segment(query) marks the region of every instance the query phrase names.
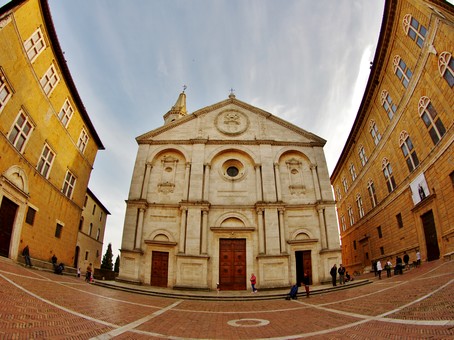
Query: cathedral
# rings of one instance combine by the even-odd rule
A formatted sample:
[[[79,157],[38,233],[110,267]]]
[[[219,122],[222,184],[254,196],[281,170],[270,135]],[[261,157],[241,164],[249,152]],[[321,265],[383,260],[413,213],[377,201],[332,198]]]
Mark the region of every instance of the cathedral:
[[[246,290],[253,272],[257,278],[257,287],[267,289],[283,287],[302,281],[303,273],[309,272],[312,285],[328,281],[330,267],[341,262],[340,241],[333,195],[323,148],[325,140],[270,113],[239,100],[232,92],[227,99],[189,114],[186,109],[186,95],[183,90],[172,108],[164,116],[164,125],[135,138],[139,146],[128,196],[121,248],[121,264],[118,280],[174,289],[189,289],[212,290],[219,286],[221,290]]]

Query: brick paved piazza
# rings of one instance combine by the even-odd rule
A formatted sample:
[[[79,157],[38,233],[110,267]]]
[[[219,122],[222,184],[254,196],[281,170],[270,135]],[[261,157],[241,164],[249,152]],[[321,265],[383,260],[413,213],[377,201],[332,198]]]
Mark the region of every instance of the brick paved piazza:
[[[373,283],[349,289],[329,292],[289,301],[283,300],[205,301],[158,297],[116,290],[85,283],[80,279],[22,267],[5,258],[0,258],[0,339],[11,339],[171,339],[296,339],[303,338],[326,339],[350,338],[361,339],[443,339],[454,338],[454,261],[435,261],[405,272],[400,276],[379,280],[369,275]]]

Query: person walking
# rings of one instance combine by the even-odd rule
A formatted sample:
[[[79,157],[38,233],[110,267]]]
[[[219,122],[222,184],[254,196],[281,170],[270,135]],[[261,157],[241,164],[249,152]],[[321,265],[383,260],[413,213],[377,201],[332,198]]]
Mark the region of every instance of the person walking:
[[[403,260],[405,264],[405,269],[407,270],[411,269],[409,267],[409,255],[405,252],[404,251]]]
[[[392,276],[391,275],[392,263],[390,259],[388,259],[385,266],[386,271],[387,275],[388,278]]]
[[[30,258],[29,247],[30,246],[26,245],[23,250],[22,253],[23,257],[24,255],[25,262],[25,266],[33,267],[32,266],[31,260]]]
[[[250,280],[252,289],[252,293],[257,293],[257,288],[256,290],[255,286],[257,282],[257,279],[255,275],[254,276],[254,272],[253,274],[252,272]]]
[[[92,263],[90,263],[88,267],[87,265],[86,274],[85,281],[89,283],[91,282],[92,278]]]
[[[309,271],[306,271],[303,276],[303,282],[302,282],[304,285],[306,294],[306,298],[309,298],[310,292],[310,280]]]
[[[338,270],[339,278],[339,284],[341,285],[345,284],[345,266],[344,268],[342,264],[341,263]]]
[[[379,260],[376,262],[377,266],[377,271],[379,279],[380,281],[381,279],[382,265],[380,260]]]
[[[337,268],[336,264],[334,264],[330,271],[330,274],[332,278],[332,285],[335,286],[336,286],[337,269]]]

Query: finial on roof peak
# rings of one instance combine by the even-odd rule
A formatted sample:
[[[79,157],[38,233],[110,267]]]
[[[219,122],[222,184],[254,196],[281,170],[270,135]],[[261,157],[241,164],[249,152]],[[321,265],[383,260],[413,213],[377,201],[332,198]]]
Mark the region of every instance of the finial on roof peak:
[[[235,91],[232,87],[230,90],[229,98],[236,98],[234,94],[234,90]]]

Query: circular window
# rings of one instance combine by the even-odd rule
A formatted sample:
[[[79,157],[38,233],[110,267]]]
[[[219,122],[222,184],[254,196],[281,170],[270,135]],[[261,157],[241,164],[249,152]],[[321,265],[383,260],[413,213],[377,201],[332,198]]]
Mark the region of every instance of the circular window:
[[[234,166],[229,166],[231,167],[228,167],[226,172],[228,176],[232,177],[236,177],[237,176],[239,172],[238,168]]]
[[[219,170],[220,170],[220,174],[226,179],[230,181],[233,180],[238,180],[244,176],[245,172],[245,168],[243,164],[243,163],[238,160],[234,159],[229,159],[223,163]]]

